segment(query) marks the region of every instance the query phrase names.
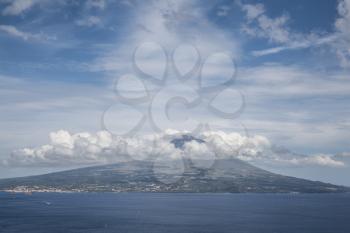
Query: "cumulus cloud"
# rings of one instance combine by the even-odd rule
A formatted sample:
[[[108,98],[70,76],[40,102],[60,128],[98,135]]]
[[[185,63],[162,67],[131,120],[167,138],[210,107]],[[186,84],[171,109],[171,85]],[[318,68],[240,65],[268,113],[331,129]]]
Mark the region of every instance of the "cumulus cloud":
[[[176,147],[172,140],[180,138],[185,132],[172,130],[168,130],[162,133],[145,135],[137,137],[128,137],[116,136],[106,131],[101,131],[93,134],[85,132],[73,134],[63,130],[50,133],[50,142],[45,145],[34,148],[25,148],[13,151],[10,157],[3,161],[3,165],[12,166],[56,166],[79,165],[88,165],[114,163],[136,159],[140,160],[165,159],[163,160],[186,158],[190,158],[195,164],[198,163],[202,166],[208,167],[217,159],[237,158],[249,162],[261,162],[278,165],[307,166],[321,166],[340,167],[345,166],[344,162],[337,160],[332,155],[299,155],[283,149],[274,147],[266,137],[258,135],[252,136],[245,136],[238,133],[227,133],[220,131],[204,131],[195,136],[205,141],[186,141],[183,147]]]
[[[49,144],[34,148],[26,148],[13,151],[9,159],[2,163],[12,166],[56,166],[98,164],[113,163],[133,159],[149,159],[153,156],[161,154],[170,158],[175,158],[177,152],[172,144],[170,144],[168,140],[166,144],[162,138],[157,135],[150,135],[142,137],[124,137],[114,136],[106,131],[101,131],[94,134],[85,132],[73,134],[63,130],[50,133],[50,140]]]
[[[9,159],[5,161],[5,164],[23,166],[27,165],[50,166],[56,166],[74,164],[88,164],[108,162],[106,160],[109,153],[108,148],[113,148],[114,151],[119,151],[118,144],[119,146],[118,140],[112,141],[118,145],[112,143],[111,135],[105,132],[99,132],[93,135],[89,133],[84,133],[71,134],[66,131],[61,130],[59,131],[50,133],[50,143],[36,148],[26,148],[14,151]]]

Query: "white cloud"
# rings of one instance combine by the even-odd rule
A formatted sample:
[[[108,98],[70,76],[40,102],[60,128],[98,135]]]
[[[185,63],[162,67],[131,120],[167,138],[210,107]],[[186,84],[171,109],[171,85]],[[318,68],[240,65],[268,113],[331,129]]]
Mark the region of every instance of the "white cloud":
[[[340,158],[350,158],[350,152],[341,152],[343,153],[338,153],[336,156]]]
[[[348,150],[346,140],[350,136],[348,124],[349,114],[347,109],[348,101],[350,97],[350,82],[349,75],[346,71],[336,72],[329,72],[310,70],[303,67],[290,65],[286,66],[277,64],[265,64],[261,66],[245,68],[240,68],[237,78],[236,87],[244,91],[246,103],[246,108],[240,119],[245,125],[249,131],[259,134],[262,132],[267,136],[275,143],[300,151],[312,151],[314,152]]]
[[[338,57],[342,67],[350,67],[350,17],[350,0],[340,0],[337,7],[339,16],[334,23],[336,31],[333,33],[302,33],[292,30],[288,25],[290,18],[286,15],[282,15],[278,17],[272,18],[266,14],[264,6],[261,4],[243,4],[239,2],[237,3],[246,14],[247,22],[242,27],[242,31],[253,37],[264,38],[268,39],[271,42],[279,45],[279,46],[258,51],[253,51],[253,56],[262,56],[281,52],[287,50],[301,49],[326,45],[330,47]]]
[[[67,83],[49,80],[35,80],[27,78],[18,78],[11,76],[0,76],[0,80],[1,84],[0,89],[0,126],[1,130],[0,137],[1,150],[3,155],[8,154],[16,148],[22,147],[24,142],[28,145],[39,145],[46,141],[48,133],[57,129],[64,128],[73,131],[80,131],[84,130],[95,131],[100,129],[99,121],[103,111],[113,100],[113,95],[110,91],[99,85],[83,83]],[[21,71],[22,67],[18,65],[17,69]]]
[[[254,51],[251,53],[255,56],[263,56],[271,54],[273,54],[288,50],[302,49],[312,47],[318,46],[325,45],[335,42],[337,40],[337,36],[335,35],[330,35],[322,37],[320,37],[316,35],[310,35],[309,38],[304,38],[303,40],[299,41],[292,41],[284,45],[276,47],[260,50]]]
[[[22,31],[13,26],[9,25],[0,25],[0,31],[2,31],[14,37],[16,37],[22,39],[26,41],[29,40],[46,41],[50,40],[54,40],[57,38],[49,36],[43,33],[35,34],[27,32]]]
[[[32,7],[40,2],[40,0],[13,0],[2,10],[2,14],[5,15],[18,15],[25,11],[30,9]]]
[[[332,44],[336,51],[337,56],[340,60],[342,66],[345,67],[350,68],[350,0],[341,0],[338,5],[338,13],[340,17],[336,20],[335,25],[339,37],[337,41],[336,41]]]
[[[99,17],[93,16],[89,16],[89,17],[82,19],[76,21],[76,25],[81,26],[90,27],[97,26],[101,24],[101,19]]]
[[[336,20],[335,25],[338,30],[343,33],[347,35],[345,36],[350,36],[350,31],[349,27],[350,21],[350,1],[348,0],[340,0],[338,6],[338,13],[340,17]]]
[[[63,130],[50,133],[50,143],[45,145],[34,148],[26,148],[13,151],[10,158],[3,161],[3,164],[14,167],[27,166],[57,166],[80,165],[114,163],[134,159],[140,160],[161,158],[172,159],[178,159],[182,156],[190,158],[194,161],[209,160],[212,162],[216,159],[237,158],[245,161],[269,163],[278,166],[284,165],[303,166],[321,166],[342,167],[346,165],[341,161],[336,160],[330,155],[310,155],[310,156],[294,154],[286,150],[276,150],[266,137],[257,135],[253,136],[246,136],[236,133],[227,133],[220,131],[207,131],[199,133],[197,137],[205,141],[203,144],[195,141],[186,142],[183,149],[177,148],[171,142],[172,139],[180,137],[184,133],[179,131],[169,130],[163,133],[146,135],[135,137],[128,137],[114,136],[106,131],[101,131],[94,134],[88,133],[78,133],[72,134]]]
[[[263,4],[254,4],[256,5],[250,4],[243,4],[239,3],[239,4],[246,13],[246,16],[249,21],[251,21],[255,19],[259,16],[265,12],[265,8]]]
[[[300,160],[301,162],[302,163],[314,165],[328,166],[335,167],[341,167],[345,166],[344,162],[335,160],[331,155],[326,155],[322,154],[320,155],[313,155],[306,158]]]
[[[336,40],[337,36],[332,34],[327,35],[325,36],[320,34],[314,33],[305,34],[297,32],[292,30],[288,25],[291,20],[287,14],[283,14],[280,16],[274,18],[270,17],[266,14],[264,6],[261,4],[252,5],[250,4],[239,4],[241,8],[246,14],[247,22],[242,25],[242,31],[249,35],[249,36],[268,39],[270,43],[276,44],[280,45],[279,46],[271,48],[258,51],[253,51],[253,55],[257,56],[261,56],[280,52],[286,50],[300,49],[305,48],[318,46],[331,43]]]
[[[314,46],[319,46],[331,42],[335,39],[334,35],[322,36],[318,34],[313,33],[307,34],[300,33],[291,29],[288,25],[290,21],[290,17],[286,14],[273,18],[268,16],[263,4],[245,4],[239,3],[239,5],[246,14],[247,21],[242,26],[242,31],[248,35],[252,37],[263,38],[267,39],[270,43],[279,45],[278,46],[267,49],[260,50],[251,52],[255,56],[262,56],[270,54],[278,53],[282,51],[289,50],[306,48]]]
[[[265,64],[260,66],[247,68],[241,68],[238,75],[237,84],[241,88],[245,90],[248,98],[258,95],[262,98],[270,96],[274,96],[277,98],[299,98],[306,97],[345,96],[350,97],[350,81],[346,72],[329,72],[315,71],[304,69],[303,67],[290,65],[288,66],[270,63],[272,64]]]
[[[226,5],[222,5],[224,6],[219,6],[217,10],[217,16],[223,17],[228,15],[231,9],[231,7]]]
[[[76,164],[82,165],[90,164],[113,163],[126,160],[131,158],[138,159],[148,159],[155,156],[161,155],[168,158],[176,158],[178,152],[169,141],[164,142],[165,138],[158,135],[145,136],[140,138],[136,137],[121,137],[113,136],[106,131],[102,131],[92,134],[86,132],[73,134],[63,130],[50,133],[50,143],[36,148],[26,148],[14,151],[9,159],[3,163],[14,166],[64,166]]]
[[[146,4],[138,4],[135,8],[135,18],[129,23],[128,32],[120,43],[115,45],[105,54],[97,59],[92,68],[94,70],[119,72],[125,69],[129,72],[132,63],[130,56],[136,48],[146,42],[155,42],[164,47],[166,51],[170,53],[178,46],[184,44],[191,44],[197,47],[202,58],[209,56],[212,52],[227,52],[236,59],[239,59],[240,53],[237,41],[224,31],[217,28],[213,23],[209,21],[204,10],[194,2],[188,1],[159,1]],[[163,61],[152,57],[148,62],[150,66],[156,66]]]
[[[244,12],[246,13],[247,23],[243,25],[242,30],[246,33],[251,36],[265,38],[272,42],[279,43],[286,43],[293,39],[287,25],[289,18],[286,14],[279,17],[273,18],[268,17],[265,13],[265,7],[261,4],[255,4],[257,5],[249,4],[243,4],[239,3],[239,5]]]
[[[283,164],[291,166],[299,166],[297,167],[304,166],[313,166],[334,167],[344,167],[347,165],[342,161],[337,159],[335,156],[331,155],[319,154],[314,154],[316,155],[312,155],[301,157],[299,155],[299,157],[287,159],[281,158],[276,158],[276,161],[267,161],[268,163],[272,163]]]
[[[86,3],[86,7],[89,9],[93,8],[97,8],[102,10],[105,9],[106,5],[106,1],[104,0],[88,0]]]
[[[7,33],[12,36],[22,38],[23,40],[27,40],[33,36],[32,34],[26,33],[19,30],[13,26],[7,25],[0,25],[0,30]]]

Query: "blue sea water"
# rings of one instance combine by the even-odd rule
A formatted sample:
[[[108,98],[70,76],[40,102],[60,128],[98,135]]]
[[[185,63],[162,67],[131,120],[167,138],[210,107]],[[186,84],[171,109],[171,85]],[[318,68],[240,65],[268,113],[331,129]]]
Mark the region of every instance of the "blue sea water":
[[[91,232],[116,233],[216,233],[325,233],[350,233],[350,194],[176,194],[154,193],[36,193],[32,195],[0,193],[0,232],[41,233],[76,232],[87,233]]]

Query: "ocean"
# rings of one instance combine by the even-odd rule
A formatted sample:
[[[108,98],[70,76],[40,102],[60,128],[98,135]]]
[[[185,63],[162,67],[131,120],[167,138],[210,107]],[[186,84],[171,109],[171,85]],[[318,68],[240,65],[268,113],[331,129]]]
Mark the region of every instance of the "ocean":
[[[0,232],[41,233],[62,233],[75,232],[88,233],[92,232],[117,233],[269,233],[350,233],[350,194],[192,194],[178,193],[174,194],[164,193],[33,193],[32,195],[4,193],[0,193]]]

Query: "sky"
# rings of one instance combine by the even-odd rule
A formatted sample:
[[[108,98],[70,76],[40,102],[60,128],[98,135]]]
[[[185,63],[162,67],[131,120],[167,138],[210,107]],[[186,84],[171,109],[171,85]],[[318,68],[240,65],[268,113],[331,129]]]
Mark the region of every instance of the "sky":
[[[0,178],[37,174],[83,166],[122,161],[127,153],[134,159],[144,159],[155,155],[176,158],[185,154],[194,158],[209,159],[234,156],[261,167],[278,173],[350,186],[350,163],[350,31],[350,0],[335,0],[197,1],[65,0],[0,0]],[[182,152],[168,143],[171,139],[190,132],[207,141],[204,145],[189,142]]]

